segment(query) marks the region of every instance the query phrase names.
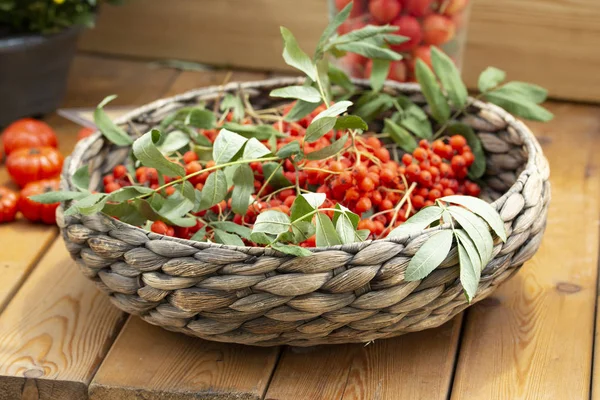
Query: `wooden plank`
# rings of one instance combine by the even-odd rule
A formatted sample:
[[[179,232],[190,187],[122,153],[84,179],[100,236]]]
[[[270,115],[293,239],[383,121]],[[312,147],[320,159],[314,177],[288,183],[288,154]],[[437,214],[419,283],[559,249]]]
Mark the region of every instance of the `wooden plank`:
[[[531,125],[541,137],[544,150],[550,162],[552,173],[552,198],[545,237],[539,252],[519,273],[489,298],[474,306],[468,315],[451,399],[583,399],[589,397],[599,243],[598,226],[600,206],[600,166],[597,155],[600,150],[600,108],[559,104],[551,107],[558,117],[550,125]]]
[[[156,0],[132,0],[122,7],[103,7],[97,28],[86,32],[79,44],[81,50],[159,59],[170,58],[189,60],[212,64],[267,69],[286,68],[281,57],[280,24],[290,28],[307,51],[312,50],[327,22],[327,2],[323,0],[305,0],[300,3],[294,0],[220,0],[174,0],[167,2]],[[600,2],[593,0],[565,1],[530,0],[504,0],[500,6],[497,0],[478,0],[473,3],[466,56],[465,75],[467,81],[474,89],[480,71],[489,65],[505,68],[511,79],[533,81],[550,89],[552,96],[558,98],[599,101],[600,74],[595,73],[600,67],[600,53],[597,49],[600,38],[597,21],[600,17]],[[157,24],[169,29],[146,29]]]
[[[188,399],[261,399],[265,390],[279,352],[279,348],[265,348],[210,342],[167,331],[132,317],[127,323],[97,373],[90,387],[90,399],[95,400],[124,399],[133,399],[142,398],[148,400],[168,398],[173,400]]]
[[[290,348],[286,349],[278,365],[266,396],[268,400],[319,399],[340,399],[347,400],[370,399],[410,400],[415,399],[442,400],[446,399],[451,379],[462,317],[458,316],[448,323],[438,328],[414,334],[410,334],[386,340],[378,340],[366,346],[361,344],[316,347],[308,350]]]
[[[57,240],[4,311],[0,317],[0,400],[10,400],[19,398],[30,399],[49,399],[66,400],[87,398],[87,385],[123,320],[123,314],[111,305],[106,295],[95,289],[94,284],[80,273],[64,247],[62,240]]]

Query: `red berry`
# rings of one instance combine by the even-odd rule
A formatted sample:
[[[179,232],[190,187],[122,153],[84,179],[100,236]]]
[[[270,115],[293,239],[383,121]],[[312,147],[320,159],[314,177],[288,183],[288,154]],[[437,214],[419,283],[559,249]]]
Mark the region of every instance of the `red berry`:
[[[427,159],[428,158],[427,151],[420,147],[419,147],[413,151],[413,157],[419,161],[423,161]]]
[[[397,17],[401,10],[401,6],[399,0],[371,0],[369,4],[369,11],[371,15],[375,21],[381,24],[387,24],[393,20]]]
[[[440,190],[436,189],[431,189],[428,195],[428,199],[433,201],[442,197],[442,194]]]
[[[437,14],[433,14],[426,17],[423,22],[423,39],[424,43],[437,46],[441,45],[449,41],[454,37],[456,29],[454,23],[450,18]]]
[[[386,162],[390,161],[390,155],[389,150],[388,150],[384,147],[380,147],[382,148],[379,148],[374,151],[374,155],[380,160],[385,163]]]
[[[425,201],[424,197],[419,195],[416,195],[412,197],[411,202],[413,207],[418,210],[419,209],[421,209],[424,205]]]
[[[440,156],[436,154],[434,154],[430,156],[430,161],[432,166],[439,166],[442,162],[442,160]]]
[[[359,187],[361,191],[365,192],[369,192],[375,189],[375,184],[372,179],[368,176],[367,176],[360,182]]]
[[[109,184],[114,182],[115,180],[114,176],[112,175],[107,175],[103,177],[103,184],[105,187]]]
[[[459,170],[466,168],[467,164],[465,158],[461,155],[457,155],[453,157],[452,158],[451,162],[452,168],[456,173]]]
[[[166,234],[169,228],[167,224],[162,221],[154,221],[152,225],[151,226],[151,231],[158,234]]]
[[[402,163],[406,166],[410,166],[412,163],[412,157],[410,154],[406,153],[402,156]]]
[[[445,188],[442,193],[443,196],[450,196],[455,195],[455,193],[452,189],[448,188]]]
[[[375,226],[375,230],[374,234],[377,235],[381,235],[383,232],[385,228],[385,227],[382,221],[376,220],[375,222],[374,220]]]
[[[169,226],[166,233],[164,234],[167,236],[173,237],[175,233],[173,227]]]
[[[449,1],[444,11],[444,14],[449,16],[453,16],[459,13],[465,9],[467,5],[469,0],[449,0]]]
[[[431,13],[432,11],[432,6],[433,0],[405,0],[404,2],[405,10],[407,13],[416,17],[422,17]]]
[[[420,171],[420,167],[416,164],[412,164],[406,167],[406,175],[408,179],[412,181],[416,181],[418,179]]]
[[[475,158],[472,152],[468,151],[464,151],[466,152],[462,153],[462,156],[465,160],[467,167],[470,167],[473,163],[475,159]]]
[[[355,201],[359,199],[360,198],[360,194],[358,190],[356,188],[352,187],[346,191],[344,199],[347,201]]]
[[[421,139],[418,144],[420,148],[422,148],[426,150],[428,150],[430,146],[429,147],[429,142],[425,139]]]
[[[395,177],[396,177],[396,173],[390,169],[386,168],[381,171],[380,176],[381,181],[385,184],[392,182]]]
[[[397,45],[393,45],[392,49],[398,52],[404,52],[412,50],[421,42],[422,36],[422,30],[418,20],[414,16],[404,15],[392,22],[392,25],[396,26],[400,29],[394,33],[409,38],[409,40],[403,43]]]
[[[419,182],[422,186],[427,187],[431,186],[432,182],[432,175],[429,171],[425,170],[424,170],[420,172],[419,178]]]
[[[406,82],[408,79],[408,69],[406,64],[402,59],[397,61],[392,61],[390,65],[390,69],[388,74],[387,79],[392,80],[399,82]]]
[[[371,194],[370,198],[373,204],[377,206],[378,205],[380,205],[383,200],[383,198],[382,194],[378,191],[372,191]]]
[[[338,161],[332,161],[329,165],[329,170],[333,171],[334,172],[341,172],[345,169],[342,163]]]
[[[193,151],[187,151],[183,156],[184,165],[185,164],[187,164],[193,161],[197,161],[198,159],[198,155]]]
[[[371,200],[367,197],[361,197],[358,201],[355,208],[357,213],[362,213],[371,209],[372,208],[372,204]]]
[[[394,206],[391,200],[387,199],[384,199],[381,203],[379,207],[380,210],[390,210],[394,208]]]
[[[479,196],[481,190],[479,186],[475,183],[471,182],[467,182],[466,184],[465,182],[465,190],[467,195],[476,197]]]
[[[120,189],[121,188],[119,184],[115,182],[111,182],[106,185],[105,186],[105,192],[107,193],[111,193]]]
[[[467,141],[466,140],[463,136],[459,135],[455,135],[451,137],[450,136],[449,142],[452,148],[456,151],[460,151],[463,147],[467,145]]]
[[[123,165],[118,165],[114,168],[113,173],[113,175],[115,179],[120,179],[126,176],[127,172],[127,170],[125,166]]]
[[[413,55],[414,58],[416,63],[416,59],[420,59],[421,60],[431,68],[432,68],[431,51],[431,47],[429,46],[419,46],[414,50]]]

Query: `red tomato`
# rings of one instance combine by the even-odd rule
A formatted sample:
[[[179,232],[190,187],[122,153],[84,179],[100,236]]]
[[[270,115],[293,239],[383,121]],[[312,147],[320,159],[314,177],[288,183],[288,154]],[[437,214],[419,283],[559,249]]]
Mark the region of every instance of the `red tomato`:
[[[56,209],[60,203],[46,204],[39,203],[32,200],[28,197],[36,195],[59,190],[59,181],[58,177],[53,179],[47,179],[28,183],[23,189],[18,204],[19,211],[21,212],[26,219],[35,222],[42,222],[48,224],[56,224]]]
[[[85,127],[78,131],[77,137],[78,141],[83,139],[93,134],[96,130],[92,128],[88,127]]]
[[[14,122],[7,127],[3,132],[2,139],[4,150],[7,156],[13,151],[20,148],[27,148],[48,146],[56,148],[58,143],[56,135],[53,129],[44,122],[30,118],[25,118]]]
[[[17,203],[19,199],[19,194],[14,191],[0,185],[0,223],[14,221],[17,210]]]
[[[6,164],[8,171],[12,178],[18,185],[22,187],[31,182],[58,176],[61,171],[63,163],[63,157],[57,149],[50,147],[37,147],[35,148],[26,148],[18,149],[13,152],[7,157]]]

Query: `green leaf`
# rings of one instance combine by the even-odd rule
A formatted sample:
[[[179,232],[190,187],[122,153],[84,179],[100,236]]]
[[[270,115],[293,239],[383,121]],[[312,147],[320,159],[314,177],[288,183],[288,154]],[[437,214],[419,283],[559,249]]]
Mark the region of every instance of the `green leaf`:
[[[319,105],[319,103],[311,103],[300,100],[295,103],[295,104],[285,117],[284,120],[288,122],[291,122],[299,120],[303,118],[309,114],[316,109]]]
[[[497,90],[500,92],[513,93],[517,93],[525,98],[530,100],[537,104],[544,102],[547,98],[549,92],[544,88],[540,86],[533,84],[517,81],[511,81],[504,85]]]
[[[414,137],[406,130],[392,121],[391,119],[387,118],[384,121],[384,128],[383,132],[388,134],[391,138],[400,148],[409,153],[412,153],[417,147],[417,143]]]
[[[276,189],[293,185],[283,174],[280,164],[273,162],[268,162],[263,164],[263,175],[266,179],[272,175],[273,175],[268,184]]]
[[[272,248],[281,252],[287,254],[300,257],[303,257],[312,255],[312,252],[305,248],[299,246],[293,245],[284,244],[276,242],[271,245]]]
[[[306,159],[311,160],[320,160],[328,158],[339,153],[343,149],[347,142],[348,134],[346,134],[334,142],[330,145],[318,150],[305,154]]]
[[[451,135],[460,135],[465,138],[474,156],[474,161],[468,170],[471,176],[476,179],[484,175],[486,168],[485,154],[482,146],[481,141],[470,126],[462,123],[454,123],[448,127],[447,132]]]
[[[130,145],[134,142],[129,135],[121,128],[119,127],[108,117],[103,108],[107,104],[116,98],[116,95],[112,95],[105,98],[97,107],[94,112],[94,123],[105,137],[108,140],[118,146],[125,146]]]
[[[352,212],[347,208],[339,204],[334,207],[340,211],[334,213],[333,221],[336,230],[342,242],[345,244],[353,243],[357,241],[362,241],[364,240],[356,231],[360,218],[358,215]]]
[[[301,150],[299,142],[297,140],[291,141],[293,142],[288,143],[281,147],[281,148],[276,154],[276,156],[282,159],[287,158],[293,155],[300,154]]]
[[[184,147],[189,145],[190,141],[190,136],[182,131],[177,130],[171,132],[166,136],[164,140],[158,147],[158,148],[162,154],[167,155],[172,153]]]
[[[310,221],[312,218],[312,216],[306,216],[310,213],[317,207],[313,207],[308,201],[306,197],[302,195],[296,197],[291,207],[290,211],[291,221]]]
[[[268,245],[272,243],[272,242],[276,240],[276,236],[267,234],[262,232],[253,232],[251,235],[251,240],[255,243],[259,244]]]
[[[346,112],[353,103],[350,101],[344,100],[335,103],[328,108],[319,113],[313,120],[313,122],[321,119],[327,117],[335,117],[342,114]]]
[[[171,196],[167,197],[162,206],[158,211],[158,214],[162,217],[168,220],[172,221],[183,216],[189,212],[194,208],[194,203],[185,197],[181,193],[176,191]]]
[[[312,103],[317,103],[321,102],[321,96],[318,90],[313,87],[309,86],[289,86],[286,87],[275,89],[270,92],[270,96],[273,97],[288,98],[297,99],[305,101]]]
[[[549,111],[517,92],[508,92],[498,89],[485,94],[485,98],[486,100],[503,108],[510,113],[523,118],[535,121],[547,122],[553,119],[553,114]]]
[[[389,73],[391,62],[388,60],[372,59],[372,65],[371,74],[369,78],[372,89],[376,92],[380,91]]]
[[[341,240],[338,235],[332,222],[327,215],[319,211],[316,215],[316,243],[318,247],[328,247],[342,244]]]
[[[247,142],[243,152],[242,158],[245,160],[251,160],[258,159],[267,155],[271,154],[271,151],[263,144],[255,138],[250,138]]]
[[[332,130],[335,126],[337,119],[336,117],[323,117],[317,120],[316,117],[308,127],[306,131],[305,140],[307,142],[314,142],[321,138],[327,133]]]
[[[238,153],[246,143],[248,139],[226,129],[221,129],[215,140],[213,148],[213,159],[216,164],[222,164],[231,161]]]
[[[400,121],[400,125],[408,130],[418,137],[425,139],[431,139],[433,135],[432,128],[429,120],[423,120],[419,119],[413,115],[408,115]]]
[[[251,196],[254,191],[254,174],[251,168],[248,164],[240,164],[236,170],[233,177],[232,205],[232,209],[236,214],[245,215],[248,209],[251,200]]]
[[[421,232],[434,222],[440,219],[444,210],[437,206],[430,206],[422,209],[402,224],[391,231],[387,237],[392,238],[402,237]]]
[[[234,132],[244,137],[249,138],[253,137],[259,140],[266,140],[274,136],[277,137],[285,137],[285,135],[277,130],[271,125],[256,125],[252,124],[244,125],[236,123],[231,122],[224,124],[223,129]]]
[[[454,196],[447,196],[440,199],[441,200],[450,203],[461,205],[485,220],[487,223],[503,242],[506,242],[507,236],[503,221],[497,211],[488,203],[476,197],[468,196],[452,195]]]
[[[421,247],[411,259],[405,273],[405,281],[414,281],[423,279],[439,266],[446,257],[450,251],[453,239],[453,234],[451,230],[442,230],[432,235]]]
[[[316,64],[317,70],[317,75],[319,80],[321,93],[319,94],[325,96],[318,103],[324,102],[326,104],[331,104],[331,85],[329,81],[328,73],[329,67],[329,58],[324,58],[319,60]],[[306,87],[306,85],[307,81],[304,83]]]
[[[449,206],[448,210],[452,216],[461,226],[466,232],[473,242],[478,251],[481,261],[482,266],[485,267],[491,259],[493,250],[493,240],[487,224],[477,215],[461,207],[453,206]]]
[[[208,176],[202,191],[202,195],[200,199],[199,207],[199,211],[207,209],[215,205],[224,200],[227,194],[227,188],[228,190],[225,174],[222,170],[216,170]]]
[[[219,229],[214,229],[213,231],[214,235],[214,239],[216,243],[228,245],[239,246],[246,246],[242,240],[239,236],[224,231]]]
[[[458,249],[460,268],[460,280],[465,292],[468,301],[470,302],[476,294],[481,275],[481,270],[474,266],[464,246],[459,241],[458,245]]]
[[[95,194],[90,194],[77,200],[77,202],[65,211],[64,215],[67,216],[74,215],[78,213],[84,215],[91,215],[101,211],[106,203],[107,199],[107,195],[100,193],[93,193]]]
[[[353,92],[355,89],[355,87],[346,73],[340,69],[330,64],[329,67],[328,76],[331,84],[337,85],[349,92]]]
[[[468,235],[463,229],[454,229],[454,233],[457,241],[461,243],[465,249],[470,260],[473,266],[477,268],[478,271],[482,271],[483,268],[479,254],[476,247],[474,243]]]
[[[431,109],[432,116],[440,123],[444,123],[450,118],[450,108],[436,79],[432,71],[422,60],[418,59],[416,65],[416,78],[420,85],[427,102]]]
[[[280,27],[281,33],[284,43],[283,57],[286,63],[291,66],[304,72],[311,80],[316,81],[317,79],[317,72],[315,67],[310,58],[300,47],[292,33],[286,27]]]
[[[239,225],[233,222],[229,221],[214,221],[209,224],[214,227],[222,230],[229,233],[233,233],[245,239],[250,239],[251,229],[245,226]]]
[[[112,204],[108,203],[103,206],[102,212],[106,214],[117,218],[121,221],[135,226],[141,226],[147,221],[146,217],[142,215],[138,208],[138,202],[124,202],[120,203]]]
[[[368,127],[367,123],[361,118],[355,115],[347,115],[338,117],[335,124],[334,129],[339,130],[358,129],[362,131],[367,131]]]
[[[306,240],[315,234],[315,227],[311,222],[307,221],[298,221],[293,223],[292,228],[292,238],[294,243],[300,243]]]
[[[339,204],[336,204],[334,208],[340,211],[335,211],[332,221],[335,225],[336,224],[338,219],[344,214],[348,217],[354,229],[356,229],[360,220],[360,217],[344,206],[338,203]]]
[[[466,105],[468,96],[467,89],[461,78],[460,73],[452,60],[444,53],[436,47],[432,45],[431,50],[432,62],[435,73],[445,89],[452,104],[457,108],[462,108]]]
[[[189,113],[197,107],[183,107],[172,113],[166,116],[160,123],[157,127],[162,131],[166,131],[168,127],[177,122],[183,122]]]
[[[264,212],[259,214],[253,227],[252,233],[263,233],[277,235],[288,231],[290,227],[290,220],[288,216],[282,212],[272,210],[268,210]]]
[[[206,231],[206,226],[204,226],[191,237],[190,240],[202,242],[205,241]]]
[[[59,192],[48,192],[28,197],[29,199],[42,204],[53,204],[59,202],[73,200],[78,200],[84,198],[90,194],[82,192],[66,191],[61,191]]]
[[[315,60],[317,60],[322,57],[326,45],[330,38],[335,34],[337,30],[347,19],[350,14],[353,4],[348,3],[338,14],[336,14],[333,18],[322,34],[317,45],[314,56]]]
[[[503,71],[494,67],[489,67],[481,73],[479,77],[478,86],[479,90],[484,93],[496,87],[505,80],[507,74]]]
[[[392,107],[394,103],[394,99],[390,96],[384,93],[377,93],[370,91],[363,94],[356,103],[353,111],[353,115],[358,115],[366,121],[371,121],[376,116],[378,116]]]
[[[382,26],[370,25],[370,24],[358,29],[354,30],[348,33],[338,37],[332,42],[332,45],[337,45],[345,43],[354,42],[359,42],[369,38],[383,34],[396,32],[399,28],[396,26],[386,25]]]
[[[322,206],[326,199],[326,195],[323,193],[304,193],[299,196],[303,198],[310,204],[310,205],[313,209],[317,209],[318,207]]]
[[[357,230],[356,233],[357,235],[360,239],[360,241],[364,241],[368,239],[368,238],[371,233],[370,231],[366,229],[361,229],[363,230]]]
[[[378,46],[369,42],[364,41],[362,42],[358,42],[348,43],[337,45],[337,48],[340,50],[358,54],[371,59],[378,59],[395,61],[403,59],[401,55],[389,49]]]
[[[185,181],[181,184],[176,184],[175,189],[181,193],[186,199],[193,203],[195,202],[196,198],[196,190],[192,184],[188,181]]]
[[[243,101],[238,95],[234,95],[230,93],[226,93],[221,101],[220,108],[220,112],[226,113],[232,111],[234,121],[240,121],[244,118],[245,114],[245,109]]]
[[[239,164],[237,165],[233,165],[223,168],[223,172],[224,172],[226,177],[227,187],[230,187],[234,185],[233,178],[236,171],[240,165]]]
[[[159,131],[154,129],[136,140],[133,144],[133,152],[135,156],[144,166],[149,167],[156,168],[159,173],[170,177],[185,176],[185,169],[178,163],[172,162],[165,158],[155,145],[160,139],[161,135]]]
[[[108,201],[120,203],[132,199],[141,195],[152,193],[153,189],[142,186],[128,186],[119,189],[119,190],[113,192],[108,195]]]
[[[204,109],[194,108],[187,116],[184,123],[193,127],[201,129],[210,129],[216,126],[216,118],[213,112],[209,110]]]
[[[79,189],[86,191],[89,190],[90,180],[89,165],[86,164],[78,169],[73,175],[72,180],[73,184]]]

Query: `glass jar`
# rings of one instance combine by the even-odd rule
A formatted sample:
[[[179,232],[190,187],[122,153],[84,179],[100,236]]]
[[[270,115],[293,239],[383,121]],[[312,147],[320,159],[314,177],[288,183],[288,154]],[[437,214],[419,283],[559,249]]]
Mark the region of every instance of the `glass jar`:
[[[431,53],[430,46],[434,45],[442,49],[461,69],[466,38],[469,9],[469,0],[354,0],[352,11],[347,21],[339,27],[338,32],[341,35],[368,25],[383,25],[390,24],[399,28],[396,34],[408,37],[408,41],[398,45],[392,45],[391,48],[403,55],[403,60],[392,62],[388,78],[400,82],[414,81],[414,69],[415,61],[418,57],[431,66]],[[359,55],[349,53],[337,60],[337,65],[352,76],[359,78],[368,78],[370,74],[370,61]],[[344,8],[352,0],[329,0],[330,12],[331,17]]]

